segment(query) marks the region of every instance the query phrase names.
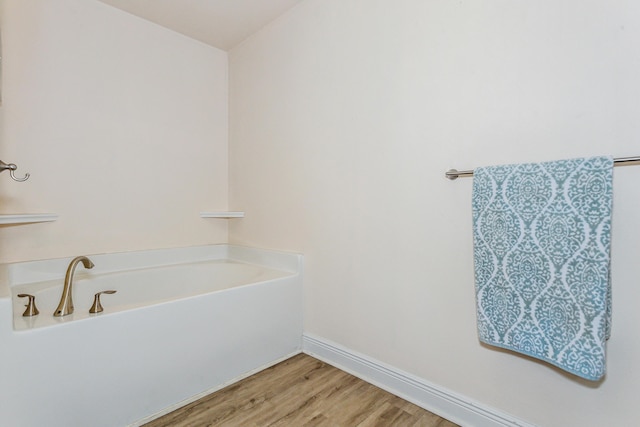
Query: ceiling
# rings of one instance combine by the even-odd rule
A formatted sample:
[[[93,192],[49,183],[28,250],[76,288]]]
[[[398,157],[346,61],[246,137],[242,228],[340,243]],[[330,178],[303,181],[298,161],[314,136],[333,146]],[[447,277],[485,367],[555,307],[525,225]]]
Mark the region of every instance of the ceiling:
[[[98,0],[127,12],[223,50],[229,50],[260,29],[268,23],[303,0]]]

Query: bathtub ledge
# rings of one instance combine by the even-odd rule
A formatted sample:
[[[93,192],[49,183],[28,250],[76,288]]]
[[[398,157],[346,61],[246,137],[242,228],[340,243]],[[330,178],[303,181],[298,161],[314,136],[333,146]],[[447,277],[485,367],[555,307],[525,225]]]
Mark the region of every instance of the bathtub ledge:
[[[15,224],[25,224],[43,222],[51,222],[57,220],[58,216],[57,214],[0,214],[0,225]]]

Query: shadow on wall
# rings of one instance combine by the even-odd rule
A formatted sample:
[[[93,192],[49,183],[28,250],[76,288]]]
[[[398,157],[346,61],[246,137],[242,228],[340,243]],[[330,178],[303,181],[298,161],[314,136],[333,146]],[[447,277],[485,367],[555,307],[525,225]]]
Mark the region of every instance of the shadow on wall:
[[[606,380],[606,374],[598,381],[593,381],[584,379],[563,370],[555,366],[538,359],[510,350],[498,347],[495,347],[479,341],[480,344],[484,349],[498,352],[525,359],[530,362],[532,362],[545,367],[553,371],[571,381],[582,386],[592,389],[599,389],[603,385]]]

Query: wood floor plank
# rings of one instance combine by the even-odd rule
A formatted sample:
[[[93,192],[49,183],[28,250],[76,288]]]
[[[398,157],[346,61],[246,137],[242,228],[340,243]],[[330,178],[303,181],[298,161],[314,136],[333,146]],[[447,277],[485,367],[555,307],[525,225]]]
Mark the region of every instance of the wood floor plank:
[[[406,427],[411,427],[415,425],[415,418],[404,410],[390,403],[386,403],[373,412],[362,422],[357,425],[357,427],[376,427],[383,426]]]
[[[320,414],[318,414],[303,424],[300,424],[301,427],[333,427],[333,426],[330,421],[324,415]]]
[[[298,405],[294,404],[291,410],[270,426],[276,427],[283,427],[303,424],[306,419],[313,418],[318,415],[322,415],[327,421],[332,421],[323,413],[327,407],[333,407],[354,389],[360,380],[341,371],[338,376],[332,376],[331,381],[319,387],[310,398],[302,404]]]
[[[449,421],[442,418],[434,414],[427,411],[423,411],[425,412],[421,414],[418,414],[415,423],[415,427],[455,427],[456,425],[452,423],[446,426],[440,424],[443,422],[449,423]]]
[[[370,414],[376,410],[379,405],[386,403],[391,396],[390,394],[372,385],[362,381],[346,398],[332,409],[334,416],[331,418],[335,420],[341,425],[346,426],[356,426],[362,422]]]
[[[404,427],[456,427],[456,425],[396,396],[323,362],[304,354],[299,354],[287,360],[148,423],[143,427],[201,427],[205,426],[280,427]]]
[[[331,381],[340,382],[349,374],[335,371],[333,367],[312,358],[313,364],[294,382],[295,386],[287,385],[281,388],[277,394],[270,399],[270,403],[274,406],[274,411],[259,411],[246,420],[259,426],[276,425],[282,420],[281,425],[292,425],[285,422],[289,420],[297,419],[306,412],[314,412],[318,402],[331,391]]]

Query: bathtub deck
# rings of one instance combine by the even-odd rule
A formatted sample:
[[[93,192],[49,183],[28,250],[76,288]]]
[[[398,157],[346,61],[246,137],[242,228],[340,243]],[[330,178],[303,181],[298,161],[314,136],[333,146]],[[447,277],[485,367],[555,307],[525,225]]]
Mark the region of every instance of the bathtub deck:
[[[300,354],[250,377],[146,424],[145,427],[210,426],[356,426],[395,426],[455,427],[456,425],[423,409],[340,370],[304,354]]]

